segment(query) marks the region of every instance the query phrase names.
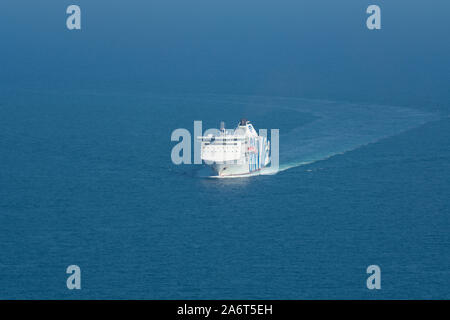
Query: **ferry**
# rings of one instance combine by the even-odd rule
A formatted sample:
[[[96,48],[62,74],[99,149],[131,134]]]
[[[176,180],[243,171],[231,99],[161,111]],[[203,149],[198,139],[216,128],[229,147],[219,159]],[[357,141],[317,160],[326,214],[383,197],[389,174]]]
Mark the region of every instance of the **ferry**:
[[[219,133],[214,135],[210,134],[198,138],[201,142],[201,158],[206,164],[210,166],[218,177],[242,176],[251,174],[259,171],[270,163],[270,141],[264,136],[258,135],[252,124],[246,119],[241,119],[235,130],[229,130],[225,129],[225,123],[221,122]]]

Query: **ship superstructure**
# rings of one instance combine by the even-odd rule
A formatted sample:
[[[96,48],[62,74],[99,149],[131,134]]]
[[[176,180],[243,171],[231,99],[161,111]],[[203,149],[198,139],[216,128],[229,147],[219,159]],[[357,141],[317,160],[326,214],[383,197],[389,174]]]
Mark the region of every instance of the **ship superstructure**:
[[[251,123],[245,119],[241,119],[235,130],[226,130],[222,121],[219,133],[215,135],[211,134],[197,138],[201,140],[201,158],[206,164],[211,166],[217,176],[236,176],[249,174],[260,170],[270,163],[270,143],[266,136],[259,136]]]

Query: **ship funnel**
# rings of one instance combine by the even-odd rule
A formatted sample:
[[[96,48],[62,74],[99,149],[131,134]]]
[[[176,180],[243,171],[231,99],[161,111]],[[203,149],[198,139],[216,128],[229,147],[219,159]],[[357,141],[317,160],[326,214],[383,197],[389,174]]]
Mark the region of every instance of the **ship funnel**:
[[[225,131],[225,125],[224,121],[221,121],[220,124],[220,129],[221,131]]]

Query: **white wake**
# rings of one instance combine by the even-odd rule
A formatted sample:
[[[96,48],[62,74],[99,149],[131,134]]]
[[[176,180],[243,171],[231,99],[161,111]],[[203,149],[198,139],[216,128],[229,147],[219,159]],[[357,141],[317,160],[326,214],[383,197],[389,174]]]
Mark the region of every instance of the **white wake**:
[[[438,115],[405,107],[384,105],[367,105],[334,101],[288,98],[211,95],[207,97],[211,102],[245,107],[246,114],[252,114],[270,124],[270,118],[275,116],[280,110],[311,115],[314,120],[299,126],[291,122],[288,115],[280,125],[279,151],[280,157],[280,164],[278,169],[269,167],[251,174],[228,178],[239,178],[260,175],[268,175],[329,158],[335,155],[344,153],[422,125],[430,121],[439,119]],[[257,129],[261,128],[255,119],[254,124]],[[236,118],[240,117],[237,113]],[[269,132],[271,128],[267,128]]]

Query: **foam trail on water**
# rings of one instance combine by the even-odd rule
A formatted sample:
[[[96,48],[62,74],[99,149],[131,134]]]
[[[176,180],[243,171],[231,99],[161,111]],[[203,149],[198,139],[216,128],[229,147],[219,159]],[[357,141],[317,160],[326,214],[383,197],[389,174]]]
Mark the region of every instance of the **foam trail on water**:
[[[281,170],[285,170],[302,165],[329,158],[335,155],[340,154],[400,133],[436,119],[436,115],[402,107],[373,105],[359,105],[346,103],[328,102],[317,102],[305,100],[299,106],[302,112],[308,112],[316,116],[317,120],[294,129],[280,138],[280,146]]]
[[[246,113],[262,119],[267,123],[267,118],[274,118],[281,109],[293,115],[296,113],[309,114],[313,120],[299,126],[292,122],[288,116],[279,123],[280,135],[280,167],[277,171],[273,168],[265,168],[259,172],[247,175],[268,175],[329,158],[335,155],[344,153],[419,126],[439,118],[436,114],[429,113],[405,107],[382,105],[365,105],[333,101],[287,98],[236,96],[208,96],[212,103],[219,101],[223,104],[235,104],[245,106]],[[258,129],[258,124],[255,119],[254,123]]]

